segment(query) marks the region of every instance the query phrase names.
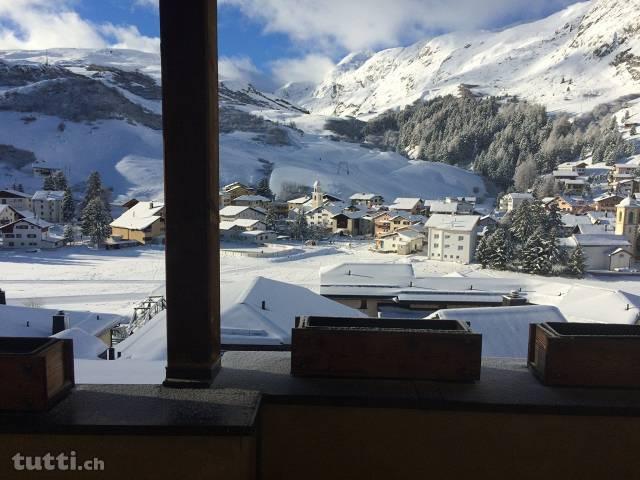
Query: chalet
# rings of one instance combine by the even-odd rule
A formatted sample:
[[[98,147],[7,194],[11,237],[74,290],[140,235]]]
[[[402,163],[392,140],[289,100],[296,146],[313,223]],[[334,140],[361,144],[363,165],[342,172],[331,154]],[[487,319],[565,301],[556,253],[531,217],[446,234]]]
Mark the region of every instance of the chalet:
[[[547,209],[550,209],[553,204],[559,211],[568,213],[577,214],[585,212],[589,210],[589,205],[585,199],[580,197],[560,196],[556,197],[546,205]]]
[[[630,164],[615,164],[613,172],[614,178],[626,176],[630,176],[632,177],[636,176],[640,168],[638,165]]]
[[[260,195],[243,195],[231,200],[231,205],[238,206],[258,207],[262,208],[266,208],[272,201],[268,198]]]
[[[51,224],[41,219],[31,218],[23,218],[8,224],[0,226],[0,247],[8,249],[54,248],[62,246],[62,239],[49,234],[50,230]]]
[[[394,210],[398,211],[407,212],[413,215],[423,214],[425,207],[424,199],[418,198],[396,198],[393,204],[389,206],[389,211]]]
[[[407,255],[419,252],[423,250],[426,239],[422,229],[417,230],[411,227],[405,227],[394,232],[381,235],[376,240],[375,249],[380,252],[390,252],[397,253],[401,255]]]
[[[562,182],[563,188],[564,193],[569,194],[582,195],[588,190],[589,184],[585,179],[581,178],[570,180],[566,180]]]
[[[63,204],[64,191],[50,191],[42,190],[34,193],[31,203],[33,211],[36,217],[51,223],[64,223]]]
[[[561,172],[576,172],[579,176],[583,176],[586,172],[587,163],[583,161],[578,161],[576,162],[565,162],[558,165],[556,171]]]
[[[372,193],[356,193],[350,197],[351,204],[355,206],[362,206],[370,208],[383,205],[385,199],[380,195]]]
[[[31,201],[32,195],[21,192],[14,190],[8,190],[0,190],[0,205],[8,205],[20,211],[31,211]]]
[[[617,205],[622,201],[624,197],[613,193],[607,193],[594,198],[592,206],[596,211],[615,212]]]
[[[426,222],[426,217],[419,215],[412,215],[406,212],[388,211],[375,216],[373,220],[374,222],[374,235],[377,237],[387,234],[392,233],[396,231],[416,224]]]
[[[332,218],[332,229],[333,233],[346,234],[353,236],[357,236],[372,235],[374,232],[373,222],[366,211],[346,209],[336,214]]]
[[[220,221],[230,221],[232,222],[236,220],[243,219],[257,220],[264,221],[266,218],[266,211],[263,209],[258,207],[236,206],[228,206],[220,210]]]
[[[435,214],[430,217],[426,224],[428,249],[428,256],[430,260],[446,261],[467,264],[473,260],[476,248],[477,225],[481,217],[473,215],[464,215],[460,216]]]
[[[311,198],[312,197],[306,196],[305,196],[293,199],[287,201],[288,209],[290,211],[298,210],[302,209],[303,205],[307,203]]]
[[[118,239],[125,241],[136,241],[141,244],[146,244],[154,242],[159,242],[164,243],[165,229],[165,210],[164,203],[158,202],[140,202],[125,212],[110,224],[112,231],[112,237]]]
[[[20,219],[27,218],[27,215],[17,210],[13,207],[9,205],[0,205],[0,225],[4,225],[15,222]]]
[[[578,178],[581,176],[577,171],[565,170],[556,170],[551,173],[556,181],[573,180]]]
[[[563,226],[563,236],[567,237],[579,231],[579,227],[585,225],[589,226],[593,225],[592,219],[586,215],[577,215],[566,213],[561,215],[561,218]]]
[[[499,210],[505,212],[509,212],[515,209],[521,205],[525,201],[531,202],[534,201],[533,195],[529,193],[510,193],[503,196],[500,200],[499,206]]]
[[[426,210],[430,214],[473,214],[474,205],[465,201],[447,197],[444,201],[438,200],[428,200],[424,201]]]
[[[240,196],[247,195],[253,195],[257,192],[254,188],[250,187],[239,182],[234,182],[223,187],[223,192],[226,192],[229,196],[231,200],[233,200]]]

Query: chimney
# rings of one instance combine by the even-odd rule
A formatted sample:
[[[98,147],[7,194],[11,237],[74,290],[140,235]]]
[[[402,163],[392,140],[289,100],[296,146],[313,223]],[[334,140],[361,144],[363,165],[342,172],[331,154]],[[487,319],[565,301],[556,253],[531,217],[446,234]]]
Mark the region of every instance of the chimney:
[[[6,305],[6,294],[4,290],[0,289],[0,305]]]
[[[58,311],[58,313],[53,316],[52,331],[52,336],[64,330],[68,329],[69,325],[68,324],[68,319],[64,311]]]
[[[527,298],[521,297],[518,291],[512,290],[510,294],[502,296],[502,306],[520,306],[527,305]]]

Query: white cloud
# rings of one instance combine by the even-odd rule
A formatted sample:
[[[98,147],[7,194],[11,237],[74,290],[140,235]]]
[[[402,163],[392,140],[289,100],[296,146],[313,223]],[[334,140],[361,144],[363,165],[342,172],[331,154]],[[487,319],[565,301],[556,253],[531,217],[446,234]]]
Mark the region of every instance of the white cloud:
[[[249,57],[220,57],[218,63],[218,75],[221,81],[224,81],[250,83],[256,83],[256,80],[261,81],[262,73],[255,65]]]
[[[517,19],[530,19],[561,8],[575,2],[575,0],[546,0],[542,1],[520,0],[393,0],[309,0],[219,0],[220,4],[236,6],[245,16],[263,23],[266,33],[283,33],[304,46],[329,52],[346,49],[350,51],[395,46],[407,41],[413,41],[429,35],[434,32],[495,27],[500,24],[509,23]]]
[[[159,0],[135,0],[134,3],[135,6],[146,7],[153,8],[151,9],[158,10],[159,6]]]
[[[271,63],[271,71],[275,82],[281,86],[289,82],[312,82],[317,83],[321,81],[325,76],[334,66],[334,62],[327,56],[316,54],[310,54],[301,58],[287,58],[277,60]]]
[[[156,37],[148,37],[141,34],[136,26],[115,26],[111,24],[100,26],[100,31],[109,37],[114,38],[116,43],[110,46],[116,48],[137,50],[147,52],[152,52],[159,53],[160,49],[160,39]]]
[[[18,49],[37,50],[55,48],[129,48],[147,51],[159,52],[159,39],[147,37],[140,34],[136,27],[128,25],[116,26],[109,24],[97,25],[80,17],[73,9],[74,0],[0,0],[0,49],[5,50]]]

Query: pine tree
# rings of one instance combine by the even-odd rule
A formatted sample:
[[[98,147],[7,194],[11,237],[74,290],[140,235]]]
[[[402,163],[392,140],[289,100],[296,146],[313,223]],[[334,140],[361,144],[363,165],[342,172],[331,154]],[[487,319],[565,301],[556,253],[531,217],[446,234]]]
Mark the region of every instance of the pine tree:
[[[93,171],[89,176],[87,180],[84,199],[81,205],[83,212],[86,207],[93,199],[97,198],[101,198],[103,194],[103,189],[101,180],[99,172]]]
[[[53,173],[51,177],[53,181],[54,190],[59,191],[63,191],[68,187],[68,183],[65,175],[62,171],[58,171],[54,173]]]
[[[73,199],[72,193],[68,185],[64,190],[64,194],[62,202],[63,219],[66,223],[70,221],[74,218],[75,212],[75,207]]]
[[[581,279],[584,275],[586,267],[586,259],[582,249],[579,244],[576,248],[574,248],[568,260],[567,265],[570,273],[574,276]]]
[[[490,262],[491,244],[490,240],[491,234],[487,232],[481,239],[478,244],[476,251],[476,261],[481,264],[482,268],[487,268]]]
[[[93,244],[99,247],[102,243],[110,234],[110,223],[112,219],[110,214],[101,198],[97,197],[89,201],[82,213],[81,226],[83,235],[89,236]]]
[[[522,243],[526,242],[535,228],[534,220],[532,216],[531,205],[526,199],[512,212],[511,219],[510,233],[518,242]]]
[[[549,211],[546,218],[546,230],[553,234],[555,237],[562,236],[564,226],[560,212],[556,204],[554,203],[549,207]]]
[[[67,245],[72,244],[75,240],[75,236],[73,226],[69,224],[68,224],[64,226],[63,235],[63,240],[66,246]]]
[[[552,249],[551,240],[544,237],[542,229],[537,229],[526,241],[521,251],[520,258],[521,264],[525,272],[540,275],[546,275],[550,273],[553,265],[551,257],[553,248]]]
[[[257,185],[256,190],[257,195],[260,195],[265,197],[271,199],[273,198],[273,194],[271,190],[270,191],[269,180],[266,176],[259,181]]]
[[[43,186],[43,190],[48,191],[55,191],[56,189],[54,178],[51,176],[46,176],[44,179]]]
[[[499,228],[491,234],[488,240],[488,246],[487,261],[489,266],[494,269],[501,270],[506,270],[512,259],[513,251],[513,245],[508,231],[503,228]]]
[[[271,204],[267,209],[267,211],[265,219],[265,224],[268,230],[275,230],[276,228],[276,222],[277,218],[276,214],[275,209]]]

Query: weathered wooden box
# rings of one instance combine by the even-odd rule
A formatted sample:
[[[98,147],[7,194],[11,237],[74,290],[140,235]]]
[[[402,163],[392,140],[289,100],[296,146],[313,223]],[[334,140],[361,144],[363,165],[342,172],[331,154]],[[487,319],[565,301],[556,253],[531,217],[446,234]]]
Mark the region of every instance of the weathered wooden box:
[[[611,387],[640,387],[640,325],[575,323],[552,323],[530,324],[528,359],[528,365],[537,377],[546,385],[566,386]]]
[[[292,334],[291,373],[296,376],[351,377],[461,381],[473,381],[480,379],[482,336],[472,332],[466,323],[453,320],[424,320],[357,318],[298,317]]]
[[[20,338],[0,337],[0,406],[0,410],[21,411],[42,411],[48,409],[67,395],[74,385],[73,345],[71,340],[52,338]]]

